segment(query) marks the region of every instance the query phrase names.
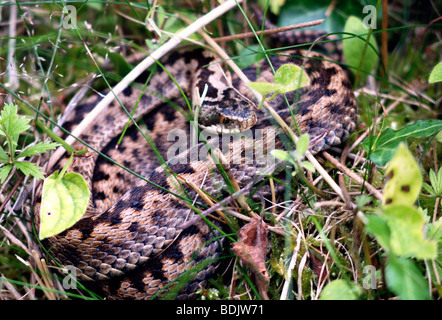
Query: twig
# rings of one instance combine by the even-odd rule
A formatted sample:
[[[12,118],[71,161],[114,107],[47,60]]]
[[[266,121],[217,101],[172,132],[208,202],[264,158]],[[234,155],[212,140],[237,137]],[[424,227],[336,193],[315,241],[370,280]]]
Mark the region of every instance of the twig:
[[[314,20],[309,22],[301,23],[288,26],[269,29],[263,31],[249,32],[242,33],[228,36],[213,38],[213,41],[218,42],[225,42],[239,39],[250,38],[257,36],[264,35],[270,35],[297,29],[314,26],[321,24],[325,19]]]
[[[8,195],[0,207],[0,213],[3,212],[4,209],[15,192],[22,182],[24,177],[25,176],[21,176],[16,183],[13,188]]]
[[[353,180],[359,184],[362,185],[367,188],[368,191],[379,200],[382,201],[382,194],[373,186],[367,182],[363,180],[363,179],[338,161],[328,153],[326,151],[322,152],[323,157],[330,162],[339,170],[348,176]]]
[[[72,132],[70,136],[65,140],[67,144],[71,145],[77,140],[73,137],[79,136],[88,128],[95,119],[99,117],[104,110],[114,99],[118,95],[133,81],[149,67],[166,54],[177,46],[183,39],[188,37],[203,27],[242,2],[242,0],[227,0],[220,5],[203,16],[180,32],[176,34],[162,46],[153,52],[150,56],[146,58],[139,64],[120,81],[95,107]],[[54,153],[49,162],[49,169],[53,166],[64,153],[64,148],[58,148]]]
[[[299,250],[300,250],[301,242],[301,237],[302,235],[303,234],[299,233],[297,239],[295,248],[293,250],[290,262],[285,275],[284,276],[284,283],[283,288],[281,294],[281,300],[288,300],[290,299],[289,294],[291,294],[291,284],[293,280],[293,276],[292,275],[294,268],[295,268]]]
[[[209,206],[213,206],[214,204],[213,200],[205,193],[194,183],[191,181],[189,181],[178,175],[177,178],[180,182],[185,184],[195,191]],[[221,217],[224,223],[228,223],[228,220],[224,214],[221,210],[216,210],[217,214]],[[190,209],[195,210],[195,209],[185,203],[185,205],[189,207]],[[196,212],[199,213],[201,212]]]
[[[240,189],[239,185],[230,169],[230,164],[223,154],[222,154],[221,150],[217,149],[216,151],[216,155],[220,162],[220,163],[225,171],[235,191],[239,191]],[[237,199],[236,198],[237,201],[245,211],[249,212],[250,215],[255,218],[260,218],[258,217],[260,216],[253,212],[247,203],[245,198],[244,195],[239,195]]]

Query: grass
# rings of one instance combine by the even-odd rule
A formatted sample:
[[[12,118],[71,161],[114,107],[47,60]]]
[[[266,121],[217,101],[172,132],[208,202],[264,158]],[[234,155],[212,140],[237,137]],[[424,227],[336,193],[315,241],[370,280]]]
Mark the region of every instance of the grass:
[[[441,119],[441,84],[428,84],[428,74],[440,59],[440,42],[437,37],[437,23],[425,30],[426,25],[441,14],[435,6],[417,6],[404,1],[391,1],[388,12],[388,65],[373,70],[371,76],[355,88],[359,106],[357,130],[342,149],[335,149],[315,157],[324,173],[306,173],[307,178],[320,194],[307,184],[292,177],[290,166],[283,177],[274,177],[265,184],[286,186],[283,191],[261,201],[246,199],[247,205],[255,212],[261,214],[269,228],[265,262],[270,281],[266,292],[262,291],[255,274],[229,250],[230,242],[226,244],[225,258],[218,273],[200,293],[200,297],[218,299],[317,299],[326,291],[337,295],[347,293],[348,289],[324,289],[336,279],[358,284],[361,291],[358,298],[371,300],[404,298],[388,278],[387,265],[391,255],[375,235],[368,234],[362,215],[379,212],[386,181],[385,168],[372,162],[360,142],[365,138],[377,135],[389,128],[398,129],[420,120]],[[154,30],[147,29],[144,23],[146,17],[154,19],[160,29],[176,34],[187,24],[174,16],[174,12],[189,18],[214,9],[205,3],[204,9],[197,6],[179,7],[173,0],[155,9],[146,6],[146,2],[130,3],[91,1],[87,3],[69,2],[76,7],[77,29],[63,28],[62,2],[37,1],[33,3],[0,4],[0,59],[1,70],[0,107],[15,94],[13,99],[23,113],[25,108],[39,110],[34,116],[51,128],[56,128],[57,117],[65,112],[67,103],[82,100],[75,94],[92,95],[121,82],[129,71],[148,53],[161,47]],[[0,188],[0,299],[101,299],[99,295],[75,282],[76,290],[63,290],[64,276],[57,272],[58,267],[39,244],[32,223],[33,208],[31,202],[35,194],[36,181],[13,170]],[[430,183],[430,169],[437,173],[441,166],[441,139],[433,136],[407,139],[408,146],[420,166],[424,181]],[[410,258],[425,281],[429,297],[440,300],[442,265],[439,254],[437,259]],[[236,10],[232,10],[208,26],[211,38],[250,31],[250,27],[235,16]],[[441,196],[422,189],[417,203],[426,213],[426,231],[430,234],[441,214]],[[256,40],[240,38],[223,44],[222,48],[228,55],[225,59],[235,61],[241,57],[241,49]],[[18,149],[45,139],[45,133],[34,126],[18,139]],[[242,219],[248,210],[235,210],[234,224],[225,236],[229,239],[237,239],[237,230],[251,218]],[[329,9],[343,17],[355,13],[363,19],[362,8],[353,8],[344,1],[344,5]],[[374,266],[375,285],[368,289],[362,288],[369,274],[367,266]],[[381,30],[374,30],[373,35],[380,44]],[[38,158],[32,156],[28,161],[41,165]],[[231,214],[234,207],[224,213]],[[259,191],[261,183],[253,192]]]

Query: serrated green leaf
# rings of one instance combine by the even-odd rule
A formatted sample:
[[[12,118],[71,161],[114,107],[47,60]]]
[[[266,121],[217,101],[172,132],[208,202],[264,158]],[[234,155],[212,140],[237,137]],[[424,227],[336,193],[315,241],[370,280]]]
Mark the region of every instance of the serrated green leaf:
[[[285,64],[280,67],[276,72],[274,76],[274,83],[283,86],[278,89],[278,93],[285,93],[293,91],[305,86],[308,86],[310,82],[308,75],[302,70],[302,68],[294,64]]]
[[[442,192],[442,167],[440,167],[438,171],[437,179],[438,181],[438,188],[439,190],[437,191]]]
[[[387,261],[386,266],[386,282],[388,287],[403,300],[425,300],[430,298],[427,282],[420,272],[416,265],[408,259],[397,257],[391,255]]]
[[[429,79],[429,83],[433,83],[442,81],[442,61],[435,66],[430,74]]]
[[[387,129],[378,137],[367,137],[361,144],[365,151],[370,154],[369,159],[379,166],[384,166],[393,156],[400,142],[402,142],[411,137],[417,138],[422,137],[428,137],[441,130],[442,130],[442,120],[418,120],[413,124],[406,126],[399,130]],[[370,148],[372,148],[371,153]]]
[[[398,256],[407,257],[414,257],[420,259],[434,259],[437,255],[437,246],[436,241],[428,240],[424,235],[424,227],[426,223],[426,219],[421,212],[415,208],[404,205],[399,205],[395,206],[388,206],[388,208],[384,209],[380,217],[386,221],[390,231],[390,244],[391,252]]]
[[[71,172],[66,174],[62,177],[59,176],[59,172],[57,171],[45,180],[43,187],[41,208],[40,211],[40,223],[39,238],[42,239],[55,235],[71,227],[82,217],[86,210],[89,202],[90,192],[86,182],[80,174]]]
[[[431,186],[426,183],[423,183],[422,187],[430,194],[433,196],[436,196],[436,192],[435,191]]]
[[[14,165],[16,166],[18,170],[22,171],[26,176],[32,175],[35,179],[40,179],[44,178],[44,173],[41,169],[41,168],[34,164],[29,162],[23,161],[14,161]]]
[[[13,167],[11,164],[7,164],[1,167],[0,168],[0,183],[4,183],[6,179]]]
[[[10,159],[8,155],[3,149],[0,145],[0,162],[2,162],[6,163],[10,161]]]
[[[334,280],[325,286],[320,295],[320,300],[356,300],[362,295],[362,290],[359,286],[354,283],[347,281],[343,279],[337,279],[339,280]]]
[[[432,169],[430,169],[429,176],[430,182],[432,186],[437,186],[438,184],[437,178],[436,175]]]
[[[400,144],[392,160],[388,165],[386,172],[386,176],[391,176],[384,188],[383,205],[406,205],[413,206],[417,199],[420,193],[423,180],[419,166],[412,155],[404,144]]]
[[[425,189],[431,194],[434,196],[438,196],[442,194],[442,166],[438,171],[437,176],[436,173],[431,169],[430,168],[429,177],[429,178],[431,186],[427,184],[424,185],[426,185]]]
[[[30,119],[23,117],[19,117],[17,111],[18,107],[13,104],[6,104],[0,114],[0,133],[14,138],[31,127],[27,124],[30,122]]]
[[[378,62],[378,54],[377,56],[378,47],[375,39],[372,34],[363,57],[362,55],[367,37],[368,30],[365,26],[362,20],[354,16],[349,16],[344,27],[344,32],[357,35],[361,35],[361,38],[357,37],[343,40],[343,53],[346,61],[352,70],[357,71],[359,67],[362,72],[361,76],[364,77],[372,71],[376,66]]]
[[[442,239],[442,217],[440,217],[436,222],[429,224],[428,233],[428,237],[437,241],[441,241]]]
[[[39,153],[44,153],[48,150],[57,148],[60,144],[56,143],[45,142],[41,142],[34,145],[28,147],[17,156],[16,158],[27,157],[36,155]]]

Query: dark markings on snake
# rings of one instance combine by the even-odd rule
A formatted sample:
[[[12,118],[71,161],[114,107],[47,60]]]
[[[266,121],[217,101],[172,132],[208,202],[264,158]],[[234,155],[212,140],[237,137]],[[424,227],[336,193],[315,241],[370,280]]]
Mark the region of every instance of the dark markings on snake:
[[[123,91],[122,93],[127,97],[132,95],[133,91],[131,86],[127,86]]]

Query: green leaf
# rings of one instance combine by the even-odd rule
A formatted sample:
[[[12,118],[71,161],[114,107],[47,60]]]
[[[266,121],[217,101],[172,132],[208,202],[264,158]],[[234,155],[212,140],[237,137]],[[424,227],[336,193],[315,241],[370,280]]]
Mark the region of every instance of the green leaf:
[[[285,4],[286,0],[274,0],[269,2],[270,11],[274,14],[277,15],[281,12],[280,11],[284,4]],[[265,8],[267,4],[267,0],[260,0],[258,1],[263,8]]]
[[[294,64],[289,63],[281,66],[276,72],[274,76],[274,83],[282,85],[282,87],[278,89],[278,93],[285,93],[293,91],[305,86],[308,86],[310,82],[308,75],[302,70],[302,68]]]
[[[61,177],[57,171],[45,180],[43,187],[41,208],[40,213],[40,227],[39,236],[40,240],[60,233],[74,225],[82,216],[86,210],[89,202],[90,192],[86,182],[80,174],[71,172]]]
[[[265,58],[265,54],[264,54],[260,45],[256,44],[257,45],[251,45],[244,48],[240,51],[236,60],[238,67],[243,68],[241,69],[251,66],[252,64]]]
[[[303,161],[302,163],[301,161],[301,166],[307,170],[314,173],[315,171],[315,169],[313,165],[308,161]]]
[[[343,32],[362,36],[343,40],[343,53],[346,61],[352,70],[357,71],[359,67],[362,72],[362,77],[364,77],[372,71],[376,66],[378,62],[378,53],[377,55],[378,47],[375,39],[372,34],[363,57],[362,55],[367,37],[368,30],[363,23],[362,20],[354,16],[350,16],[347,20]]]
[[[246,85],[248,86],[252,89],[260,93],[263,97],[264,98],[269,94],[274,92],[281,88],[283,86],[280,84],[278,84],[266,82],[250,82]]]
[[[10,162],[10,158],[6,152],[5,152],[1,146],[0,147],[0,162],[6,163]]]
[[[29,129],[31,127],[27,124],[30,122],[30,119],[23,117],[19,117],[17,111],[18,108],[17,105],[11,104],[6,104],[0,114],[0,134],[6,135],[10,137],[16,137],[21,133]]]
[[[299,154],[303,154],[307,151],[309,144],[309,136],[308,134],[304,134],[300,136],[298,141],[296,145],[297,148],[296,149]]]
[[[433,83],[442,81],[442,61],[435,66],[430,74],[429,79],[429,83]]]
[[[400,144],[393,159],[390,162],[386,171],[386,175],[390,177],[384,188],[383,205],[405,205],[413,206],[417,199],[420,193],[423,179],[419,166],[412,155],[404,144]]]
[[[339,1],[339,10],[330,10],[330,0],[321,0],[319,1],[287,1],[287,4],[282,9],[278,18],[278,26],[286,26],[319,19],[326,19],[322,24],[308,28],[310,30],[314,30],[330,32],[342,31],[345,21],[343,17],[347,16],[351,13],[360,14],[362,9],[354,10],[359,6],[355,6],[353,0],[342,12],[345,2]],[[264,7],[267,0],[261,0]],[[274,3],[270,0],[270,4]]]
[[[38,154],[39,153],[44,153],[48,150],[57,148],[60,144],[56,143],[45,142],[41,142],[34,145],[28,147],[23,151],[16,157],[17,159],[23,157],[33,156]]]
[[[365,226],[365,231],[375,236],[380,245],[388,252],[391,252],[390,245],[390,230],[388,226],[386,221],[377,214],[365,214],[363,215]]]
[[[437,241],[441,241],[442,239],[442,217],[440,217],[436,222],[429,224],[428,233],[428,237]]]
[[[442,144],[442,131],[440,131],[437,135],[436,133],[435,140],[440,144]]]
[[[416,265],[408,259],[393,256],[392,254],[387,261],[386,266],[386,282],[388,287],[403,300],[426,300],[430,298],[429,294],[428,283],[422,275]]]
[[[423,186],[422,184],[423,189],[425,189],[430,195],[435,196],[437,195],[435,190],[431,187],[433,186],[428,185],[427,183],[423,183]]]
[[[412,137],[416,138],[421,137],[428,137],[441,130],[442,130],[442,120],[418,120],[413,124],[406,126],[399,130],[387,129],[378,137],[368,137],[362,142],[362,146],[366,152],[370,154],[369,159],[379,166],[384,166],[393,156],[400,142],[404,142],[408,138]]]
[[[339,280],[334,280],[327,284],[322,291],[320,296],[320,300],[356,300],[360,297],[362,293],[362,289],[357,285],[351,282],[347,281],[343,279],[337,279]]]
[[[437,176],[435,173],[431,168],[429,174],[429,178],[431,185],[431,186],[425,183],[424,182],[424,187],[430,194],[434,196],[438,196],[442,194],[442,167],[440,168],[439,168]]]
[[[249,82],[247,85],[252,89],[260,93],[263,99],[259,107],[261,107],[263,102],[267,95],[273,92],[273,95],[266,99],[270,100],[274,99],[278,94],[285,93],[296,90],[304,86],[309,85],[310,81],[307,75],[299,66],[292,64],[287,64],[280,67],[276,72],[274,76],[274,83],[264,82]]]
[[[44,178],[44,173],[41,169],[41,168],[34,164],[29,162],[23,161],[14,161],[14,165],[18,168],[17,169],[24,173],[27,176],[32,175],[35,179],[40,179]]]
[[[276,149],[271,151],[271,155],[280,160],[289,162],[293,162],[293,160],[289,153],[285,151]]]
[[[391,252],[398,256],[407,257],[414,257],[420,259],[434,259],[437,255],[437,245],[436,241],[427,239],[424,235],[424,233],[426,222],[424,215],[415,208],[403,205],[399,205],[395,206],[388,206],[388,208],[384,209],[381,218],[385,220],[390,231],[390,244]]]
[[[4,183],[6,179],[13,167],[13,165],[11,164],[7,164],[1,167],[0,168],[0,183]]]

